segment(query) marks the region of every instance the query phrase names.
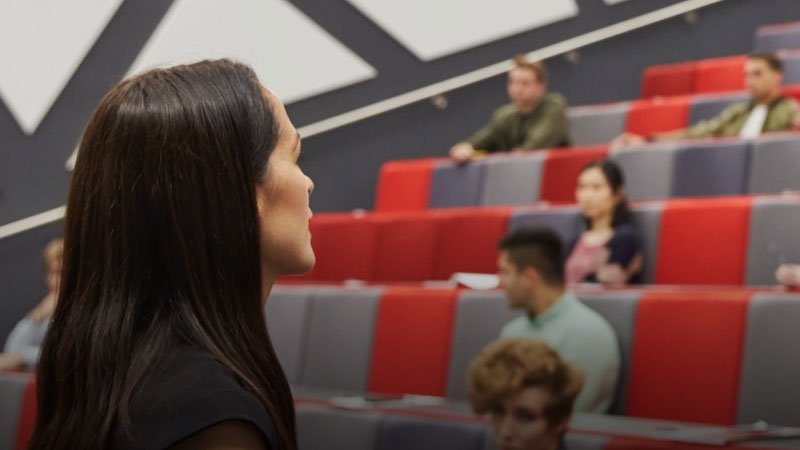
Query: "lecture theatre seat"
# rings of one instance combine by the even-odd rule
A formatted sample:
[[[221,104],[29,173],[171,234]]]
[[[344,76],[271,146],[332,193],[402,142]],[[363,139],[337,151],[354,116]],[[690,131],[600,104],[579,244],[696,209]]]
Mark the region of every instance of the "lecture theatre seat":
[[[527,226],[543,226],[548,227],[557,232],[562,241],[565,245],[572,239],[583,229],[584,225],[578,207],[571,205],[568,206],[562,205],[552,207],[537,205],[538,206],[522,207],[516,208],[512,215],[509,226],[510,231]]]
[[[792,23],[779,24],[759,27],[756,31],[754,51],[758,52],[775,52],[779,50],[786,49],[800,48],[800,22],[794,22]]]
[[[415,211],[424,210],[428,207],[433,169],[438,159],[432,158],[428,159],[401,161],[390,161],[382,165],[380,170],[376,192],[375,210],[382,212],[407,211]]]
[[[586,164],[595,160],[605,159],[608,155],[607,145],[590,147],[573,148],[569,151],[559,150],[550,150],[547,154],[544,164],[544,169],[540,194],[540,200],[555,203],[575,203],[575,190],[580,172]]]
[[[785,191],[796,191],[800,190],[800,152],[800,135],[794,134],[779,134],[770,136],[764,136],[754,141],[750,166],[748,192],[753,194],[768,193],[777,193]]]
[[[377,444],[381,421],[381,415],[365,412],[339,410],[323,406],[302,404],[296,406],[297,437],[299,450],[324,450],[337,449],[360,450],[374,450]]]
[[[678,96],[632,101],[625,130],[631,133],[642,135],[672,131],[684,128],[688,125],[690,96]]]
[[[378,237],[378,221],[375,214],[320,214],[311,221],[318,221],[312,229],[312,243],[317,257],[313,275],[315,279],[335,281],[348,279],[371,280],[373,275],[375,248]],[[315,243],[313,239],[315,232],[320,234]]]
[[[22,420],[22,411],[25,400],[25,391],[32,378],[31,374],[12,373],[0,372],[0,414],[0,450],[13,450],[19,447],[18,442],[25,439],[20,435],[19,431]]]
[[[317,289],[313,287],[301,286],[274,286],[267,300],[264,313],[270,338],[279,360],[289,382],[294,384],[300,382],[304,360],[304,352],[307,344],[308,330],[311,314],[311,306]]]
[[[749,101],[749,95],[745,93],[723,94],[702,94],[693,96],[691,100],[689,119],[688,126],[694,125],[704,120],[709,120],[715,118],[730,106],[737,103]]]
[[[511,209],[498,207],[499,208],[486,208],[443,211],[440,226],[439,243],[437,249],[433,278],[437,280],[447,280],[456,272],[497,273],[497,246],[500,240],[507,234]]]
[[[751,293],[744,290],[733,290],[727,293],[721,291],[711,292],[700,291],[648,292],[640,299],[637,307],[626,412],[629,416],[658,419],[695,422],[723,425],[734,425],[737,418],[737,402],[747,308]]]
[[[800,242],[797,238],[797,225],[800,221],[800,195],[792,195],[758,198],[754,200],[751,213],[747,258],[746,275],[746,285],[775,285],[775,270],[783,263],[800,261]]]
[[[610,158],[618,164],[625,175],[627,197],[631,200],[662,199],[668,198],[672,192],[673,172],[676,154],[680,147],[679,143],[660,143],[643,146],[639,146],[618,150],[612,153]]]
[[[662,214],[655,278],[657,284],[705,284],[738,285],[743,283],[750,214],[751,199],[746,197],[679,200],[672,200],[667,203]]]
[[[704,197],[741,195],[745,193],[747,186],[747,173],[751,147],[749,142],[738,140],[724,140],[722,141],[695,143],[683,147],[676,153],[673,169],[673,176],[671,197],[675,198],[686,197]]]
[[[696,71],[694,93],[703,93],[741,91],[746,90],[744,72],[744,68],[748,57],[744,55],[698,61]]]
[[[427,212],[400,213],[382,216],[379,222],[379,233],[375,246],[373,280],[382,282],[403,281],[421,281],[434,279],[435,261],[438,251],[441,232],[441,214],[435,210]]]
[[[573,145],[580,146],[602,145],[607,143],[623,133],[629,107],[628,102],[610,104],[572,107],[568,111],[569,130]]]
[[[445,392],[457,291],[450,289],[432,289],[421,287],[389,287],[384,291],[379,306],[369,372],[368,390],[375,393],[394,394],[410,393],[424,395],[443,396]]]
[[[672,96],[687,95],[693,93],[695,77],[696,62],[689,62],[675,64],[652,66],[646,69],[643,74],[642,97],[646,99],[659,96]]]
[[[479,204],[483,206],[495,206],[521,204],[531,204],[539,201],[541,180],[543,170],[544,152],[533,152],[517,155],[500,154],[486,159],[486,174]]]
[[[429,208],[468,207],[474,207],[480,204],[486,172],[486,163],[480,160],[470,162],[466,164],[458,164],[448,160],[442,160],[437,162],[434,168],[429,200]]]
[[[453,421],[433,421],[418,417],[391,415],[383,416],[376,450],[439,450],[443,449],[462,450],[484,450],[490,440],[488,429],[484,424]]]
[[[783,85],[791,85],[800,83],[800,51],[786,52],[782,57],[784,65],[784,72]]]

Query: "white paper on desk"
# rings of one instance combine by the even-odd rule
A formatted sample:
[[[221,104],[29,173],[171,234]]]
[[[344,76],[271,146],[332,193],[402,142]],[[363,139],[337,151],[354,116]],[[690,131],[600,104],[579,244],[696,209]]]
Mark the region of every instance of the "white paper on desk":
[[[494,274],[468,273],[454,273],[451,278],[450,281],[456,284],[461,285],[474,290],[489,290],[499,287],[499,277]]]

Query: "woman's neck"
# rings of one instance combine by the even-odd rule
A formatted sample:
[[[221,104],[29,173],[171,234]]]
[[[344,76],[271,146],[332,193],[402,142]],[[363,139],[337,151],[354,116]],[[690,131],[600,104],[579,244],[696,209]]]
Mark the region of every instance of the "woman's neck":
[[[596,218],[591,221],[591,226],[589,229],[590,232],[596,233],[600,233],[607,232],[613,230],[612,221],[612,215],[608,214]]]

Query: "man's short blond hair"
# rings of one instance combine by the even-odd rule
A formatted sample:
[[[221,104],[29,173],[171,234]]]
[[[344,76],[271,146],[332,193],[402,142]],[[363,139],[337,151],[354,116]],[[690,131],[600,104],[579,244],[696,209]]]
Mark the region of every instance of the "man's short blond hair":
[[[514,68],[521,68],[530,70],[534,72],[536,76],[538,81],[543,84],[547,84],[548,80],[548,72],[543,62],[539,61],[530,61],[523,55],[518,55],[513,58]]]
[[[52,239],[45,247],[42,256],[47,266],[50,267],[56,263],[60,263],[63,257],[63,238]]]
[[[468,386],[470,403],[477,414],[484,414],[496,408],[506,399],[530,387],[539,387],[550,393],[550,400],[544,411],[544,415],[549,424],[553,426],[563,423],[570,417],[575,399],[583,386],[584,377],[579,369],[561,360],[556,352],[543,341],[530,339],[504,339],[493,343],[486,347],[472,362],[469,369]]]

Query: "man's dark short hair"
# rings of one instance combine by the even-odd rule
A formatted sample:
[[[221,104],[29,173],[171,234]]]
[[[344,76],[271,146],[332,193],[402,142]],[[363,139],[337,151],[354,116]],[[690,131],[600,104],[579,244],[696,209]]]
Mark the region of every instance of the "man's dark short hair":
[[[549,285],[564,285],[564,259],[562,242],[558,234],[550,228],[541,226],[529,226],[515,229],[501,240],[498,246],[500,251],[507,251],[510,261],[520,270],[529,267],[533,267]]]
[[[773,70],[777,72],[783,73],[783,61],[774,54],[772,53],[754,53],[749,55],[748,59],[755,59],[764,61]]]

